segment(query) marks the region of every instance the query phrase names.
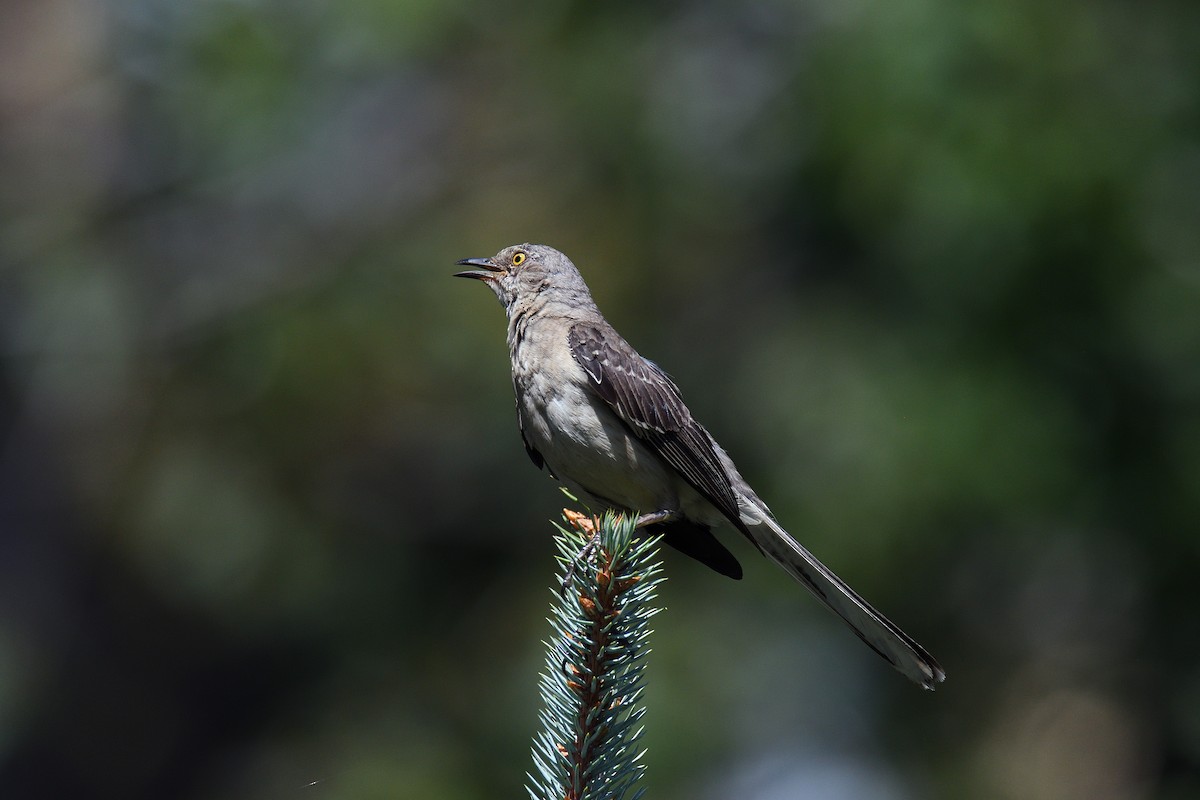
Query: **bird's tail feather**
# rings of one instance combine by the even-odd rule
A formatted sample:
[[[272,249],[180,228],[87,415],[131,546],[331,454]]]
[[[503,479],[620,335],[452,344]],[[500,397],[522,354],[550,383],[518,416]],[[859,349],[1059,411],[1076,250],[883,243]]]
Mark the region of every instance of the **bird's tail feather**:
[[[845,621],[862,640],[903,674],[930,691],[945,678],[945,671],[928,652],[881,614],[778,525],[767,512],[753,523],[743,517],[748,533],[762,551],[809,590],[826,606]]]

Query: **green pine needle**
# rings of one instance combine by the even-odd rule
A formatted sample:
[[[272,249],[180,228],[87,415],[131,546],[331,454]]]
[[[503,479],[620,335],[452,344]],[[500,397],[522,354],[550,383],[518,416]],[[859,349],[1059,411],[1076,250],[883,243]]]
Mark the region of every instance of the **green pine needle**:
[[[643,672],[648,647],[649,621],[659,610],[651,605],[662,576],[656,552],[660,537],[634,538],[634,519],[609,513],[592,521],[598,525],[596,539],[574,527],[555,526],[560,579],[553,588],[552,637],[546,644],[546,666],[539,683],[542,702],[541,729],[534,738],[533,754],[537,775],[530,774],[528,790],[532,800],[621,800],[635,787],[645,769],[636,746],[641,736]],[[641,797],[642,790],[635,790],[631,800]]]

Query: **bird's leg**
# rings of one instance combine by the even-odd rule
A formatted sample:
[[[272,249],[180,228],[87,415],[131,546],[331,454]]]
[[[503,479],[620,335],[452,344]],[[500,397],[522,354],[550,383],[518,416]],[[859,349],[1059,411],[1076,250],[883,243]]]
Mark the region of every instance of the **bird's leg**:
[[[677,510],[662,510],[651,513],[641,515],[636,519],[635,528],[642,528],[657,524],[670,522],[674,521],[680,517],[680,512]]]

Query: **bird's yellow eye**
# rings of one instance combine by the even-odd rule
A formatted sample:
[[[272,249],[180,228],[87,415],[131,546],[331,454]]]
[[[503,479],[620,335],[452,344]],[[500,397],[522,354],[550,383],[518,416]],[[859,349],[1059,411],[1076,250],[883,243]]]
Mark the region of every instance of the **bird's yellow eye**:
[[[519,266],[526,261],[527,255],[523,252],[518,251],[512,255],[511,260],[511,264],[514,266]]]

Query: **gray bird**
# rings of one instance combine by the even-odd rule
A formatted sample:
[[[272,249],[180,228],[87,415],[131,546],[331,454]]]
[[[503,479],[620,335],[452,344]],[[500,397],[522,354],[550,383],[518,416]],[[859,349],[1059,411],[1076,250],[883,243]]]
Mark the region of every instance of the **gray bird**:
[[[929,653],[876,610],[786,532],[738,472],[728,455],[692,416],[674,382],[656,364],[638,354],[602,316],[576,266],[563,254],[545,245],[523,244],[505,248],[490,258],[467,258],[456,264],[478,268],[455,275],[486,282],[504,306],[519,426],[527,453],[538,468],[546,468],[573,492],[601,506],[640,514],[637,525],[661,532],[668,544],[726,576],[741,578],[740,563],[713,535],[711,529],[726,521],[842,618],[863,641],[907,677],[929,690],[946,677],[943,669]]]

